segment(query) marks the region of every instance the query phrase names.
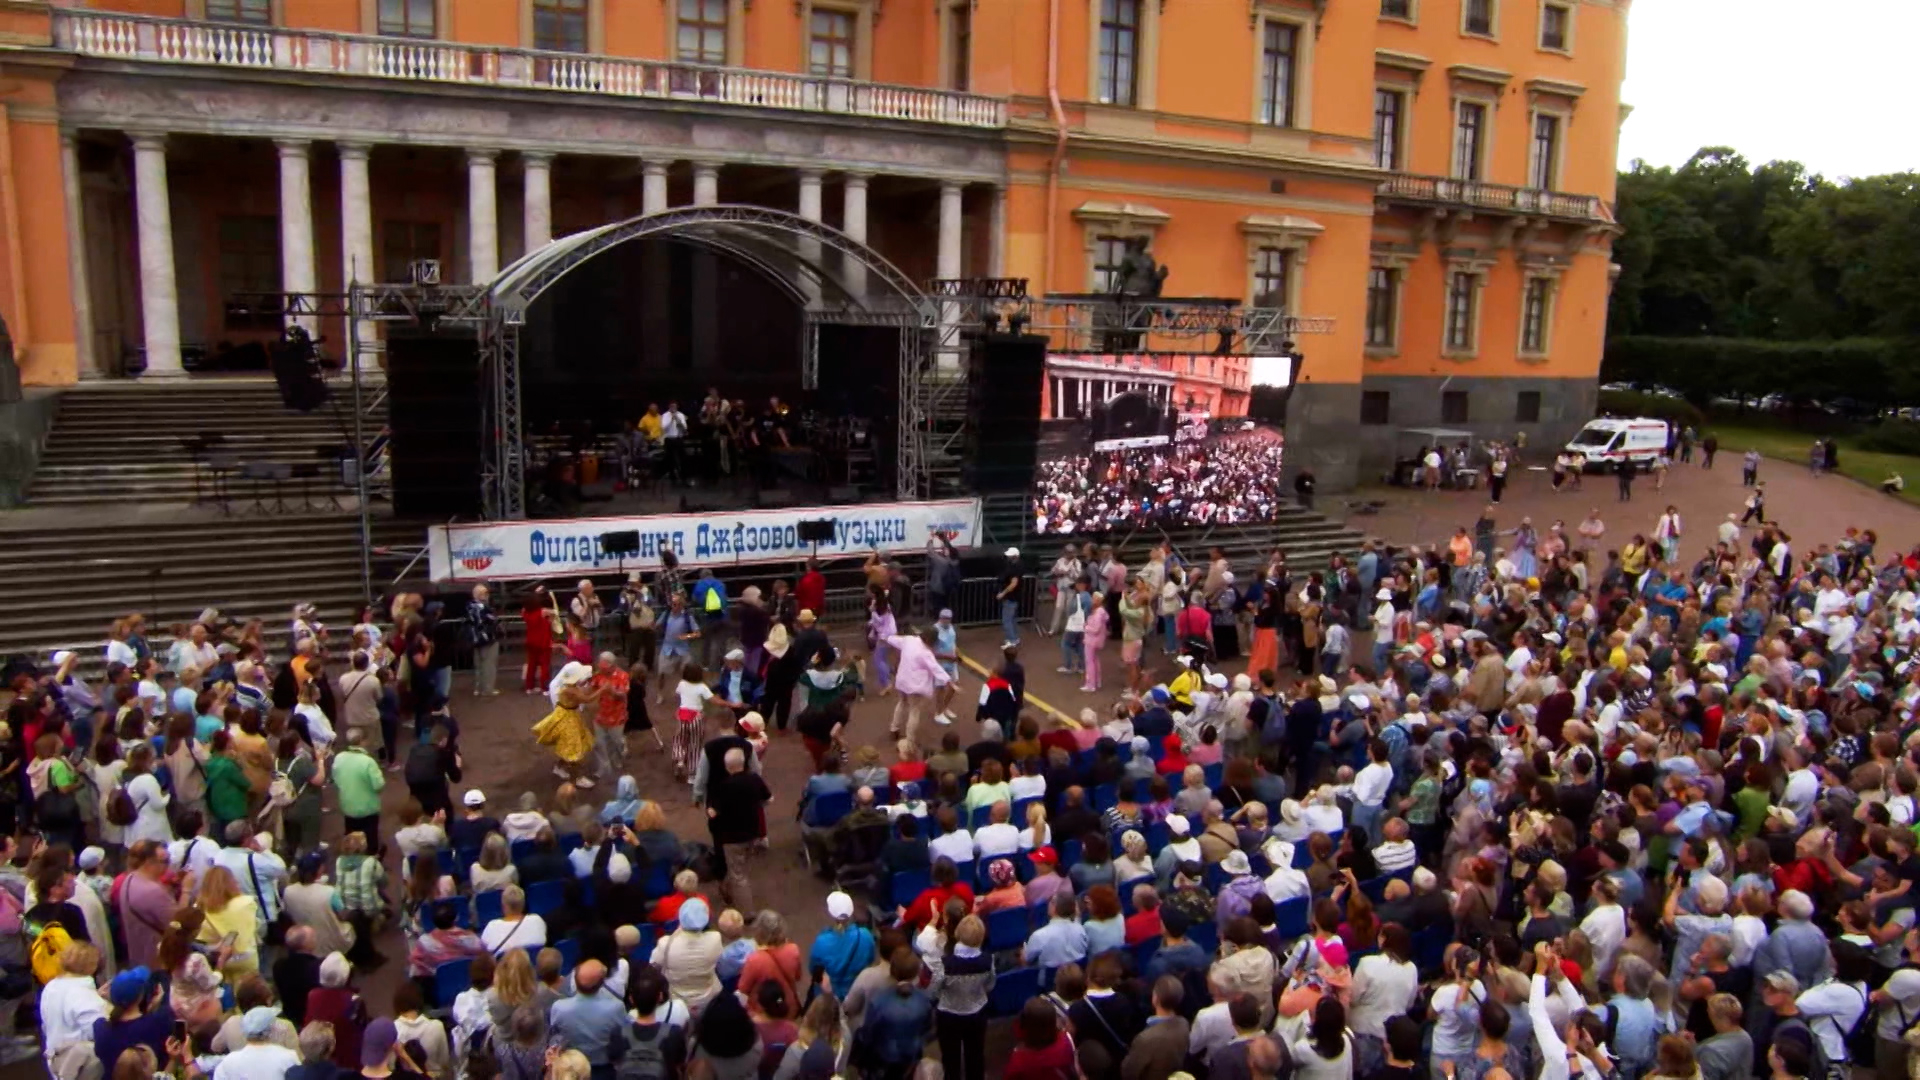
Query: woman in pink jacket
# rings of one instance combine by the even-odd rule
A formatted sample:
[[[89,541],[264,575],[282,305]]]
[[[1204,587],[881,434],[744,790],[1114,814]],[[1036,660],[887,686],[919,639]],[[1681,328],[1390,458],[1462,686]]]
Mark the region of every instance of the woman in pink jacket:
[[[1081,689],[1085,692],[1097,692],[1101,689],[1102,675],[1100,654],[1108,639],[1110,615],[1106,606],[1095,604],[1086,619],[1083,634],[1083,644],[1085,663],[1085,680]]]

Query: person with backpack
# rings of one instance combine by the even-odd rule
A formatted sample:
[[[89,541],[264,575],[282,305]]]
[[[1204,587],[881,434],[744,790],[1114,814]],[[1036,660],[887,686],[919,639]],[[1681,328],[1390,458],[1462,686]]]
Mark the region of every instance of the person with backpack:
[[[1849,1080],[1855,1050],[1865,1038],[1870,1039],[1870,992],[1868,980],[1872,972],[1872,957],[1863,947],[1843,939],[1834,944],[1834,973],[1832,977],[1802,992],[1794,1002],[1806,1020],[1827,1060],[1827,1074],[1834,1080]]]
[[[455,743],[453,729],[447,724],[435,724],[428,739],[415,743],[408,753],[404,774],[410,792],[420,804],[426,816],[442,813],[451,815],[453,811],[449,785],[462,781],[463,759]]]
[[[55,1077],[77,1076],[87,1059],[93,1058],[92,1038],[96,1023],[110,1016],[108,1002],[102,997],[94,980],[102,958],[99,950],[83,940],[63,943],[58,951],[49,955],[43,967],[38,942],[35,948],[35,973],[43,982],[38,1001],[43,1048],[49,1071]]]

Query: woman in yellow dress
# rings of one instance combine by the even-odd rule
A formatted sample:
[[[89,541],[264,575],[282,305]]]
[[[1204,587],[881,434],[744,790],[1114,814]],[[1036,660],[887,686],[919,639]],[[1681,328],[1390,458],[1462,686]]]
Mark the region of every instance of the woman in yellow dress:
[[[554,696],[555,709],[533,727],[532,732],[537,742],[552,749],[559,761],[554,770],[556,775],[582,789],[592,788],[594,782],[587,774],[586,761],[594,745],[594,737],[589,723],[581,710],[599,697],[600,692],[589,687],[593,669],[584,664],[572,661],[563,667],[555,680],[558,686]]]

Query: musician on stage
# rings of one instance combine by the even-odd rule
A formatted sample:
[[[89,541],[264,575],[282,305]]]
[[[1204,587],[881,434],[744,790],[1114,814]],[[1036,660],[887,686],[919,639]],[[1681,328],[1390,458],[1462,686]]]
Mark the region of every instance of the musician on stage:
[[[688,431],[688,420],[684,413],[679,410],[677,401],[669,401],[666,411],[660,415],[661,438],[665,449],[667,469],[677,485],[684,485],[688,479],[685,474],[685,441]]]
[[[717,387],[710,387],[700,409],[700,420],[711,449],[711,456],[707,469],[710,479],[715,482],[723,475],[731,475],[732,465],[729,443],[731,431],[730,404]]]

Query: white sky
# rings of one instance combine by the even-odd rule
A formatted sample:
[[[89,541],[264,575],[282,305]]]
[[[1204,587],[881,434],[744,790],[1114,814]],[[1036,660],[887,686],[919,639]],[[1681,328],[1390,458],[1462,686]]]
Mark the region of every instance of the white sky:
[[[1619,166],[1641,157],[1653,165],[1681,165],[1701,146],[1728,145],[1756,163],[1790,158],[1827,177],[1862,176],[1920,169],[1920,124],[1913,120],[1911,79],[1920,32],[1920,0],[1639,0],[1630,12],[1627,74],[1621,99],[1635,108],[1620,133]]]

